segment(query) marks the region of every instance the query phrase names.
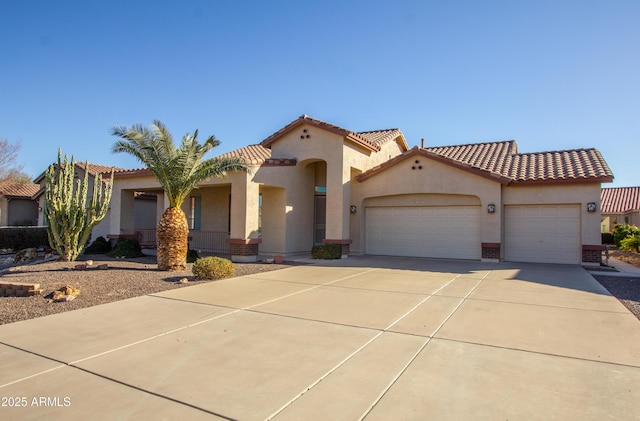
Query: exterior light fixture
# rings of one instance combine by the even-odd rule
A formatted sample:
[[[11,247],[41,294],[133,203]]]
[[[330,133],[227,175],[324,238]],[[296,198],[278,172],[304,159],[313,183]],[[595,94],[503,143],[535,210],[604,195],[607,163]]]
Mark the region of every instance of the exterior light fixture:
[[[351,205],[350,208],[350,213],[355,214],[357,211],[357,207],[355,205]]]
[[[495,213],[496,209],[495,204],[491,203],[492,204],[488,204],[487,208],[487,212],[491,214]]]
[[[595,202],[591,202],[587,203],[587,210],[589,213],[593,213],[596,212],[597,207]]]

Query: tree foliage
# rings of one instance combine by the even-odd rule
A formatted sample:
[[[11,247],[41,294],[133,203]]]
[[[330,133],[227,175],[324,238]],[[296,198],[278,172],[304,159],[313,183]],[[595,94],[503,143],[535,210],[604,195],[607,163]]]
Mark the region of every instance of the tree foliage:
[[[10,181],[23,183],[27,183],[31,182],[31,177],[22,171],[22,166],[17,164],[16,161],[21,147],[20,142],[12,143],[5,139],[0,138],[0,182],[6,181]]]
[[[183,138],[179,148],[174,142],[172,135],[160,120],[154,120],[153,124],[148,128],[139,124],[128,127],[121,126],[112,128],[112,134],[120,138],[113,146],[112,151],[116,153],[128,153],[135,157],[151,171],[165,191],[169,204],[158,223],[157,232],[157,258],[159,270],[185,270],[188,245],[188,224],[181,206],[192,190],[203,181],[212,177],[224,177],[227,172],[236,171],[248,171],[247,166],[237,158],[214,158],[204,159],[205,154],[221,143],[214,136],[210,136],[201,144],[197,141],[198,129],[192,134],[187,133]]]
[[[614,242],[618,248],[621,248],[622,242],[625,239],[633,236],[640,235],[640,229],[634,225],[624,224],[619,224],[614,227],[613,236]]]
[[[203,160],[205,154],[220,144],[219,140],[212,135],[201,144],[197,141],[198,129],[192,134],[187,133],[182,139],[180,147],[176,146],[170,133],[163,123],[155,119],[149,129],[139,124],[128,127],[121,126],[113,128],[112,134],[122,138],[113,145],[112,152],[117,153],[127,153],[133,155],[153,173],[164,189],[168,199],[170,207],[180,207],[191,191],[201,182],[212,177],[223,177],[228,171],[248,171],[247,167],[237,158],[212,158]]]

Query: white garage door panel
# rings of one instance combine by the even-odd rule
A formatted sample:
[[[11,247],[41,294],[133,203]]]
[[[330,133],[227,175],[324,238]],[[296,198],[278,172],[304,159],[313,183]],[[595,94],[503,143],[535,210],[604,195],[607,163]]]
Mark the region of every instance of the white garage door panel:
[[[548,206],[505,206],[505,260],[510,261],[579,264],[581,260],[580,245],[580,216],[579,205],[566,205]]]
[[[480,208],[472,206],[462,206],[458,207],[366,207],[366,254],[402,256],[468,259],[480,259]]]

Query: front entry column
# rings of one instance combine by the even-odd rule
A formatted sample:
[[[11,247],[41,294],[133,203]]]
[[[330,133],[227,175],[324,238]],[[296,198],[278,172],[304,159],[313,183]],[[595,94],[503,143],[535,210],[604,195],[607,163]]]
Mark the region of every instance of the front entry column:
[[[230,244],[231,259],[235,262],[253,262],[257,260],[258,252],[258,246],[261,241],[259,237],[259,184],[252,182],[249,174],[242,173],[234,174],[231,186],[230,227],[230,238],[226,241]]]
[[[341,246],[342,254],[342,258],[348,257],[351,241],[349,234],[350,180],[350,167],[341,162],[333,163],[327,163],[326,224],[326,233],[323,243],[328,244],[337,244]]]

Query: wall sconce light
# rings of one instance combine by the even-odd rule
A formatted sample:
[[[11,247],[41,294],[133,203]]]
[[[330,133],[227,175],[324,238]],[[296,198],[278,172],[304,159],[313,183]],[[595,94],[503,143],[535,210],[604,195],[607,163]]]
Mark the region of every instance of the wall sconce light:
[[[593,213],[596,212],[597,207],[595,202],[591,202],[587,203],[587,210],[589,213]]]
[[[357,207],[355,205],[351,205],[350,208],[350,213],[355,214],[357,211]]]
[[[495,213],[496,209],[495,204],[491,203],[492,204],[488,204],[487,208],[487,212],[491,214]]]

